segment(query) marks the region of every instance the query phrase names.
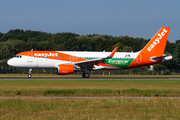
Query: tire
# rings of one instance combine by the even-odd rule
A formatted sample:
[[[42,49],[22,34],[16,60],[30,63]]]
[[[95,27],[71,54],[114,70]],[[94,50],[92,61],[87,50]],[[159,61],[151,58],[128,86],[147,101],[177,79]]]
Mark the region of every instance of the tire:
[[[82,76],[82,78],[89,78],[90,74],[88,73],[83,73]]]
[[[31,74],[30,75],[29,73],[28,78],[31,78]]]
[[[90,74],[89,76],[89,73],[85,73],[85,78],[89,78]]]

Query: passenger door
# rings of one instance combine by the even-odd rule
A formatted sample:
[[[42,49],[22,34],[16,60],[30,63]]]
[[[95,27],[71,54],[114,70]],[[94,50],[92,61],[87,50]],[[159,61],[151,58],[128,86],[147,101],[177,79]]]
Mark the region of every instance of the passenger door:
[[[33,62],[33,53],[32,52],[28,52],[27,55],[27,62]]]

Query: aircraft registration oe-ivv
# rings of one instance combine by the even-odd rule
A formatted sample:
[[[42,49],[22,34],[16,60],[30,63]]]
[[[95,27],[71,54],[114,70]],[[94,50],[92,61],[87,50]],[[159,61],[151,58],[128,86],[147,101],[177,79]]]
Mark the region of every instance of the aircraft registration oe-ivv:
[[[84,78],[88,78],[90,76],[88,72],[88,71],[95,70],[106,70],[110,69],[112,70],[129,69],[159,63],[172,59],[172,57],[173,56],[164,54],[164,52],[168,36],[170,29],[170,27],[162,27],[155,35],[147,44],[143,49],[138,52],[116,52],[118,48],[117,46],[112,52],[102,52],[70,51],[28,51],[22,52],[17,54],[7,62],[9,66],[24,68],[29,68],[29,73],[28,77],[31,78],[31,73],[33,68],[47,69],[48,68],[53,69],[57,69],[57,74],[62,75],[71,74],[77,71],[83,71],[82,77]]]

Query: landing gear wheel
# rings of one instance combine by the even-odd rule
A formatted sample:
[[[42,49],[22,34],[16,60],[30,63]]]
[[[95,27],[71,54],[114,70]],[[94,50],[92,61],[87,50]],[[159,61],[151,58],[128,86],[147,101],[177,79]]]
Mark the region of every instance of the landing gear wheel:
[[[29,73],[28,78],[31,78],[31,74],[30,75]]]
[[[89,76],[89,73],[85,73],[85,78],[89,78],[90,74]]]
[[[83,73],[82,76],[84,78],[89,78],[90,74],[89,76],[89,73]]]

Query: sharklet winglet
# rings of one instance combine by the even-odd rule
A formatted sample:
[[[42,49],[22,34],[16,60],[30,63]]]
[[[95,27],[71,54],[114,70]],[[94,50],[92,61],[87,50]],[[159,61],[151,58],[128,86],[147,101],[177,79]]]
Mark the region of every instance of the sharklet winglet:
[[[116,50],[117,52],[118,47],[119,46],[117,46],[107,58],[112,58],[115,54]]]

